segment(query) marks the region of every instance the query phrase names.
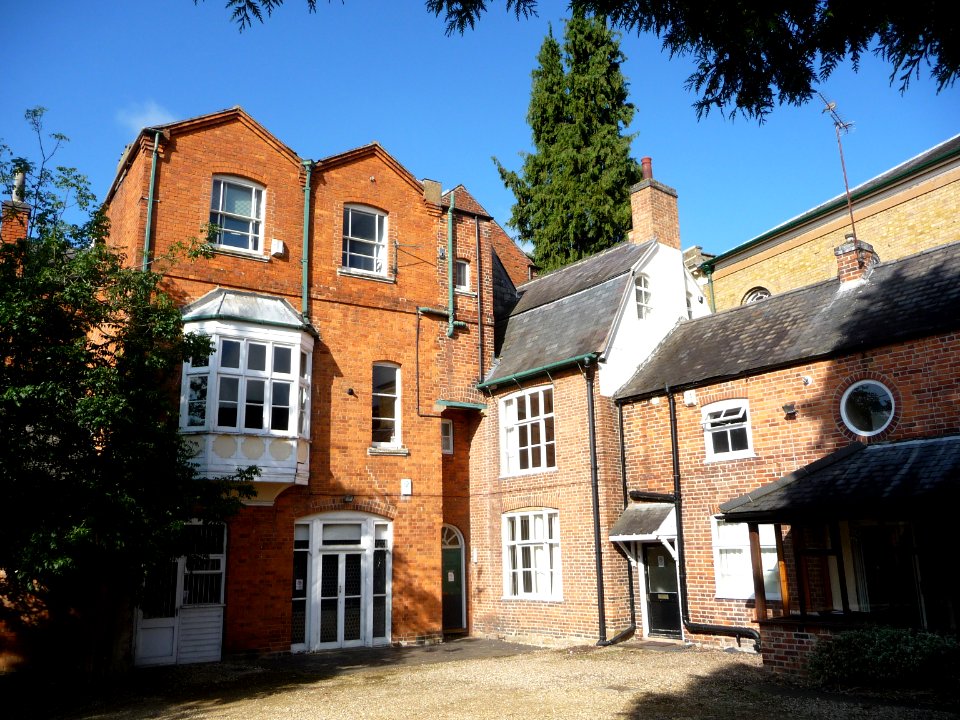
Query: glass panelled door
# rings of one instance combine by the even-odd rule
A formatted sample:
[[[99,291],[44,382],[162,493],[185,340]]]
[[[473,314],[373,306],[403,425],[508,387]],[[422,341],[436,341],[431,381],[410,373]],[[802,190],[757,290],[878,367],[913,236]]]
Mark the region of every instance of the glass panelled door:
[[[330,647],[346,647],[363,644],[363,615],[362,611],[363,589],[362,553],[356,552],[321,554],[320,573],[319,611],[320,615],[318,645]]]

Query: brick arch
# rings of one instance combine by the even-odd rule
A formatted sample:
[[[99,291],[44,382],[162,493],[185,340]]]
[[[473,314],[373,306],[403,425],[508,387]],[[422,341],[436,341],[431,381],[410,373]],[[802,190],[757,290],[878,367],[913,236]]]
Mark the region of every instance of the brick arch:
[[[269,184],[265,176],[261,175],[258,177],[248,172],[237,172],[235,168],[223,170],[211,170],[210,177],[211,183],[214,177],[227,178],[234,178],[259,185],[265,189],[269,189]]]
[[[555,489],[553,490],[545,490],[527,493],[509,498],[504,498],[501,507],[501,513],[506,513],[528,508],[546,508],[559,509],[560,505],[560,491]]]
[[[897,430],[902,416],[903,402],[900,390],[888,375],[873,371],[859,371],[844,378],[837,386],[831,400],[834,423],[841,434],[848,439],[869,444],[879,442],[888,438]],[[845,392],[855,384],[866,380],[871,380],[881,384],[889,390],[894,400],[894,412],[889,424],[882,432],[868,436],[861,435],[848,428],[843,419],[841,412],[841,401]]]
[[[329,512],[364,512],[380,516],[393,521],[397,514],[397,507],[380,499],[372,498],[358,498],[348,504],[340,497],[328,497],[312,500],[308,507],[310,515]]]

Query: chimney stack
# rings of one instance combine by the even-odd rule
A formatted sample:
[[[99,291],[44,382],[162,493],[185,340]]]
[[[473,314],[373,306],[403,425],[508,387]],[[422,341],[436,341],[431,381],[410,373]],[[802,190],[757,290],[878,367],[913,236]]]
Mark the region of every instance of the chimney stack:
[[[17,172],[15,177],[11,200],[3,202],[0,211],[0,243],[14,243],[27,237],[30,206],[23,201],[24,195],[25,176],[23,172]]]
[[[642,180],[631,188],[632,229],[629,235],[630,242],[641,243],[654,239],[666,246],[680,250],[680,238],[678,208],[676,190],[653,179],[652,161],[650,157],[641,158]]]
[[[845,242],[834,250],[838,265],[838,279],[843,283],[862,278],[871,270],[873,266],[880,262],[880,258],[869,243],[859,241],[853,233],[848,233],[845,237]]]
[[[428,203],[439,206],[441,203],[441,184],[437,181],[424,178],[422,181],[424,200]]]

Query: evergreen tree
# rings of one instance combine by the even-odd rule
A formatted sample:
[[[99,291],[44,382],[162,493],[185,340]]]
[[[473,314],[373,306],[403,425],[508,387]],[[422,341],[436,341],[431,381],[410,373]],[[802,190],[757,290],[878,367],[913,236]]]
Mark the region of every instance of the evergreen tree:
[[[535,263],[548,271],[586,257],[624,240],[630,225],[629,188],[640,179],[640,167],[629,154],[632,135],[623,134],[634,116],[634,106],[627,101],[628,84],[619,67],[624,60],[616,34],[609,29],[603,17],[588,17],[579,11],[566,23],[563,46],[549,33],[538,55],[538,67],[534,70],[528,120],[532,130],[534,153],[525,154],[521,172],[508,170],[494,158],[503,181],[517,198],[508,224],[517,229],[521,240],[533,243]]]

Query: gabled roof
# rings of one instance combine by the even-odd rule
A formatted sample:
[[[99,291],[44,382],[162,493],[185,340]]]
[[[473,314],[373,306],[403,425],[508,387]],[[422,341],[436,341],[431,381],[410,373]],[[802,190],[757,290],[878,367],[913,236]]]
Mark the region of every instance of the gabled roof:
[[[720,508],[728,521],[784,522],[810,520],[874,518],[904,519],[920,511],[934,507],[951,508],[960,497],[960,435],[936,438],[866,445],[856,442],[755,491],[721,504]]]
[[[303,321],[302,317],[285,299],[262,294],[217,288],[181,309],[184,323],[206,320],[221,320],[245,322],[268,326],[283,327],[300,330],[312,330]]]
[[[579,358],[603,351],[629,282],[631,270],[653,246],[651,242],[640,245],[625,243],[533,280],[518,288],[521,298],[510,315],[499,362],[482,386],[490,387],[505,379],[547,367],[555,367],[568,361],[572,364]]]
[[[443,193],[441,200],[441,207],[448,209],[450,204],[450,199],[451,193],[455,193],[455,201],[454,203],[455,211],[462,211],[485,218],[493,218],[465,187],[464,185],[460,184],[453,189]]]
[[[616,395],[618,399],[639,398],[662,393],[665,387],[682,389],[755,374],[774,369],[960,329],[960,243],[953,243],[874,267],[864,281],[826,281],[698,319],[681,322]]]
[[[419,180],[378,142],[374,141],[365,145],[315,161],[314,172],[327,170],[336,167],[354,162],[365,157],[376,157],[390,167],[413,188],[422,193],[423,185]]]
[[[917,175],[939,164],[960,158],[960,133],[850,190],[851,198],[854,203],[912,176]],[[823,216],[842,208],[846,205],[846,194],[841,194],[727,251],[708,259],[703,266],[713,268],[730,260],[740,254],[795,228],[814,221]]]
[[[158,131],[167,139],[161,140],[162,145],[172,135],[216,126],[229,122],[240,122],[273,147],[293,164],[299,167],[302,161],[297,153],[278,139],[255,120],[239,106],[233,107],[187,119],[175,121],[142,129],[135,140],[126,147],[120,159],[115,176],[106,195],[106,202],[109,202],[135,153],[143,142],[152,143]]]

